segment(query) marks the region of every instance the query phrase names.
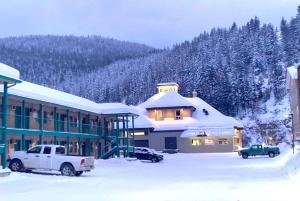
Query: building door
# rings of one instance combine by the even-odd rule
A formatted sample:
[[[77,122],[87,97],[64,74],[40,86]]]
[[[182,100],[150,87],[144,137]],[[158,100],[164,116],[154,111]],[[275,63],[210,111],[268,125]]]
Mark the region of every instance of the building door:
[[[149,141],[147,140],[135,140],[135,147],[149,147]]]
[[[64,130],[65,126],[65,119],[66,115],[64,114],[60,114],[60,121],[59,126],[60,124],[60,131],[64,131],[65,129]]]
[[[81,144],[82,156],[86,156],[86,142],[84,142]]]
[[[165,149],[177,149],[177,138],[175,137],[165,137]]]
[[[22,113],[22,108],[20,106],[16,106],[15,113],[15,128],[21,128],[22,122],[22,115],[21,111]]]
[[[14,147],[14,151],[20,151],[21,149],[21,140],[15,140]]]
[[[31,142],[31,140],[25,140],[25,150],[28,150],[30,146]]]
[[[25,108],[25,119],[24,117],[25,121],[24,124],[25,122],[24,127],[25,129],[29,129],[30,123],[30,108]]]
[[[98,146],[98,158],[97,156],[98,160],[101,156],[101,143],[99,141]]]

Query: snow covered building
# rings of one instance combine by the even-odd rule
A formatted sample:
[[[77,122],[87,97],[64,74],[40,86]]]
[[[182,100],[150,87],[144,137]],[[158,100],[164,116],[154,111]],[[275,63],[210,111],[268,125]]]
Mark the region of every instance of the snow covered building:
[[[5,168],[7,154],[19,150],[25,150],[37,144],[59,144],[65,146],[68,154],[79,155],[91,155],[97,158],[107,158],[113,155],[126,155],[133,148],[134,136],[127,135],[129,127],[128,122],[134,123],[135,112],[129,106],[119,103],[105,103],[99,104],[84,98],[21,80],[19,71],[0,62],[0,102],[1,106],[0,111],[0,149],[1,163]],[[134,126],[130,125],[131,132],[134,132]],[[124,125],[122,129],[117,125]]]
[[[292,66],[287,68],[287,72],[286,87],[289,93],[290,101],[291,112],[291,116],[293,119],[293,131],[294,139],[298,141],[300,141],[300,116],[299,112],[300,102],[300,82],[299,78],[300,74],[300,63],[296,64],[298,65]]]
[[[137,106],[133,106],[139,115],[135,120],[134,124],[135,130],[135,146],[149,147],[157,150],[172,149],[179,149],[180,152],[188,153],[207,152],[231,152],[236,150],[242,146],[242,124],[233,118],[224,115],[198,97],[195,91],[192,93],[192,97],[183,97],[178,93],[179,87],[177,83],[161,83],[157,85],[157,94]]]

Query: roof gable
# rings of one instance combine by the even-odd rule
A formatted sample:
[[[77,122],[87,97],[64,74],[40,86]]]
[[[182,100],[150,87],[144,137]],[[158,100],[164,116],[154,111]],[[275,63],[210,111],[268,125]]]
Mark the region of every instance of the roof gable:
[[[146,109],[159,108],[163,108],[182,107],[195,107],[191,102],[187,100],[182,96],[176,92],[170,91],[171,92],[160,93],[151,97],[147,101],[140,105],[139,106],[144,108]]]

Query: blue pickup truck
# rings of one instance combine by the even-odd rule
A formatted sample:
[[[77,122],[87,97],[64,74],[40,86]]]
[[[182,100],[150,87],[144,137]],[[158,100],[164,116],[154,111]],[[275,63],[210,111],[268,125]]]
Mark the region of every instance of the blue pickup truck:
[[[280,154],[280,151],[278,147],[268,146],[257,145],[253,145],[249,148],[247,148],[239,150],[238,153],[239,156],[242,156],[243,159],[247,159],[250,156],[264,155],[268,155],[271,158],[275,157],[275,156]]]

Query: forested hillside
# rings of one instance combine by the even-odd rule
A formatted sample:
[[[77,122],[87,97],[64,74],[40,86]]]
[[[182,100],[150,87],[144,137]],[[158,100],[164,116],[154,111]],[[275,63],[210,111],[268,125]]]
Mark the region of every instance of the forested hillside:
[[[110,65],[84,76],[86,79],[81,75],[70,80],[66,80],[62,87],[68,87],[63,90],[69,90],[73,93],[82,95],[100,102],[111,101],[124,101],[129,104],[136,104],[151,96],[155,91],[155,85],[160,82],[176,81],[180,86],[180,91],[183,95],[190,96],[193,89],[197,90],[199,96],[226,114],[235,116],[244,113],[253,113],[265,102],[270,98],[273,92],[276,100],[280,100],[286,95],[284,86],[285,78],[285,65],[282,60],[282,54],[277,31],[272,25],[261,25],[259,19],[255,18],[242,27],[237,27],[234,23],[230,29],[214,29],[209,33],[203,33],[194,39],[175,46],[171,50],[167,50],[147,57],[115,62]]]
[[[125,42],[113,39],[110,39],[97,36],[84,37],[68,36],[53,36],[39,36],[13,37],[0,39],[0,61],[7,64],[15,67],[20,70],[22,79],[52,87],[59,87],[62,82],[67,80],[76,75],[83,75],[101,68],[116,61],[145,56],[156,51],[155,49],[145,45],[129,42]]]
[[[120,101],[130,104],[136,104],[145,100],[155,93],[156,83],[174,81],[180,85],[180,94],[191,97],[191,92],[195,89],[200,97],[225,114],[243,119],[248,136],[254,134],[267,136],[275,134],[282,138],[288,130],[287,123],[282,114],[288,110],[287,96],[285,86],[286,67],[300,61],[300,6],[297,16],[289,21],[283,19],[279,30],[271,24],[262,24],[258,18],[251,19],[245,26],[238,27],[235,23],[229,28],[216,28],[208,32],[202,33],[191,41],[186,41],[166,50],[159,50],[143,45],[99,37],[51,36],[37,36],[0,39],[0,61],[20,69],[23,79],[65,91],[100,102],[113,102]]]

